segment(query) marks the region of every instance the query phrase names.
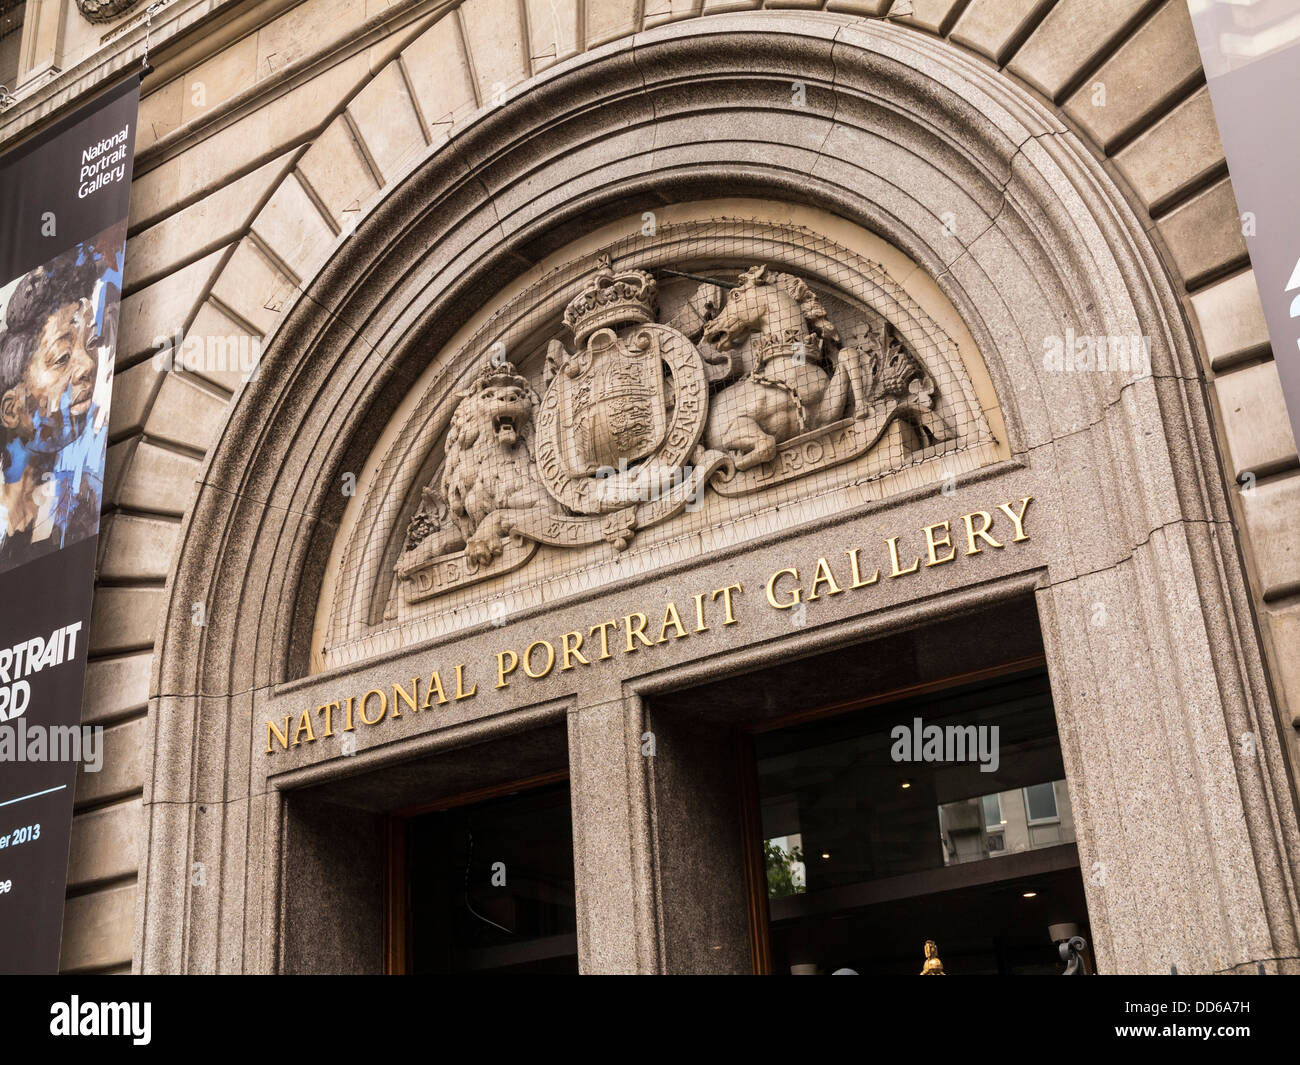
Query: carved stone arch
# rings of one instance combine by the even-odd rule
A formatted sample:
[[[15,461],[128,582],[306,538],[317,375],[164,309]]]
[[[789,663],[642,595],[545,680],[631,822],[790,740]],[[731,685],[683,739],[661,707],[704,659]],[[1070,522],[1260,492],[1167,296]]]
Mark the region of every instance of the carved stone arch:
[[[152,748],[137,954],[144,970],[286,969],[281,882],[282,790],[337,773],[338,759],[307,745],[264,759],[262,720],[329,700],[333,673],[306,676],[313,615],[325,562],[346,506],[339,480],[371,454],[388,411],[410,392],[429,355],[468,323],[476,307],[558,247],[610,220],[672,201],[744,194],[818,206],[882,235],[929,272],[964,319],[989,367],[1007,422],[1013,457],[979,478],[1008,498],[1036,494],[1037,520],[1029,574],[1041,615],[1099,962],[1110,971],[1218,971],[1297,954],[1296,821],[1223,490],[1187,327],[1149,239],[1121,194],[1079,140],[1010,80],[943,43],[891,26],[837,17],[766,12],[670,24],[553,66],[418,163],[336,247],[280,321],[255,379],[240,392],[180,534],[151,693]],[[579,766],[574,771],[575,842],[616,872],[597,897],[579,892],[579,946],[588,968],[662,968],[644,813],[630,798],[621,843],[609,843],[610,795],[596,802]],[[1149,337],[1153,375],[1139,379],[1045,371],[1042,340],[1068,333]],[[362,736],[354,766],[379,766],[435,744],[407,719],[376,740]],[[538,696],[581,708],[621,695],[541,686]],[[188,871],[196,860],[220,871],[220,892],[191,892]],[[455,726],[459,742],[510,722],[470,715]],[[1238,758],[1232,738],[1256,735],[1259,757]],[[1098,598],[1113,606],[1105,630],[1089,625]],[[788,633],[757,630],[753,642],[787,648]],[[881,608],[881,623],[909,617],[901,601]],[[982,585],[951,591],[995,596],[987,569]],[[191,625],[194,602],[205,603],[207,626]],[[790,83],[802,82],[807,100],[793,104]],[[382,657],[357,669],[378,679]],[[426,668],[431,652],[416,651],[410,665]]]

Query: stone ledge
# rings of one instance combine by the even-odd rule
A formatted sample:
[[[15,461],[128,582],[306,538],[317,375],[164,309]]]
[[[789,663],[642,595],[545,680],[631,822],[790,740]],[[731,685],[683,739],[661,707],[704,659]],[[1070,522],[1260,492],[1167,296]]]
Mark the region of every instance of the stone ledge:
[[[1263,597],[1266,601],[1300,591],[1300,472],[1257,485],[1252,490],[1240,492],[1246,528]]]
[[[1022,79],[1054,101],[1084,67],[1122,35],[1127,27],[1149,4],[1150,0],[1059,0],[1008,64],[1008,70]]]
[[[900,24],[908,25],[939,35],[955,8],[961,7],[960,0],[912,0],[912,13],[908,15],[891,15],[892,20]]]
[[[138,867],[137,856],[142,824],[142,805],[139,797],[84,813],[75,815],[73,820],[68,869],[68,887],[72,888],[133,875]]]
[[[145,428],[147,435],[202,452],[206,451],[215,440],[225,420],[228,407],[226,400],[194,381],[189,374],[169,371],[162,374],[162,382],[151,408]]]
[[[101,524],[101,546],[98,576],[103,579],[118,580],[165,579],[179,526],[175,522],[163,521],[129,514],[115,513],[107,516]]]
[[[951,40],[975,51],[996,62],[1000,62],[1009,44],[1015,41],[1041,12],[1052,5],[1055,0],[971,0],[950,33]]]
[[[1300,755],[1300,602],[1265,610],[1265,616],[1272,640],[1274,659],[1278,667],[1287,713],[1283,720],[1293,749]]]
[[[370,163],[387,184],[392,182],[427,145],[427,137],[412,100],[399,60],[395,60],[378,73],[347,105],[347,112],[360,139],[360,144]]]
[[[1225,165],[1223,151],[1207,88],[1203,87],[1113,157],[1116,165],[1153,214],[1159,213],[1160,205]]]
[[[113,502],[128,509],[178,517],[183,514],[195,490],[196,480],[201,463],[195,459],[142,440],[128,460],[118,489],[113,496]]]
[[[1190,298],[1204,342],[1204,349],[1213,370],[1222,371],[1244,358],[1270,346],[1270,340],[1253,271],[1248,269],[1194,294]]]
[[[143,715],[133,719],[104,727],[102,734],[102,764],[99,772],[87,772],[84,761],[78,766],[75,788],[75,802],[78,807],[126,798],[139,793],[148,768],[148,752],[146,746],[147,720]]]
[[[188,325],[204,291],[211,284],[226,253],[226,248],[219,248],[181,268],[165,275],[149,286],[135,291],[121,301],[119,317],[120,322],[116,354],[117,365],[130,365],[144,357],[154,355],[160,340],[169,341]],[[128,241],[126,255],[129,260],[134,250],[132,241]]]
[[[1139,27],[1063,106],[1064,111],[1078,122],[1105,151],[1115,142],[1162,110],[1191,84],[1203,76],[1200,56],[1186,3],[1176,0],[1159,9],[1153,17]],[[1101,105],[1097,103],[1097,91],[1104,93]]]
[[[94,593],[88,646],[91,654],[108,654],[126,651],[134,651],[153,645],[157,625],[164,608],[164,593],[162,587],[103,587],[97,585]]]
[[[335,229],[342,229],[345,223],[360,220],[362,206],[381,188],[365,159],[347,120],[341,117],[329,124],[298,162],[298,171],[315,197],[330,214]]]
[[[1237,263],[1246,261],[1248,253],[1237,203],[1229,180],[1225,178],[1162,218],[1157,225],[1185,285],[1190,289]]]
[[[265,200],[275,186],[283,180],[290,161],[289,153],[285,153],[170,215],[163,220],[131,237],[126,259],[125,294],[129,296],[140,290],[182,270],[185,264],[194,260],[196,249],[204,249],[204,255],[237,241],[250,224],[253,206]]]
[[[152,666],[152,652],[146,651],[124,657],[89,661],[87,669],[83,701],[82,720],[84,724],[107,723],[126,714],[146,710]]]

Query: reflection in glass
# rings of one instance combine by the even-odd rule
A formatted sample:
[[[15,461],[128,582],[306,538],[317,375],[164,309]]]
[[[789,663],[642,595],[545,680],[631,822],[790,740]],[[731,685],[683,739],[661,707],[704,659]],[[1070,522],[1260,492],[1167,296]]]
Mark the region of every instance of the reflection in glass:
[[[1085,929],[1088,920],[1048,676],[1036,670],[868,707],[757,734],[753,739],[766,873],[772,966],[775,972],[833,972],[845,966],[859,973],[916,975],[920,946],[931,938],[941,944],[947,973],[1057,973],[1062,967],[1048,928],[1065,922]],[[981,741],[960,751],[898,741],[894,734],[900,727],[915,736],[937,725],[936,736],[972,734]]]
[[[565,782],[412,818],[409,829],[411,972],[417,974],[494,973],[577,973],[576,908],[569,787]]]
[[[1075,841],[1075,837],[1065,780],[1058,780],[956,801],[938,806],[938,813],[941,830],[941,848],[945,866],[979,860]]]
[[[1053,711],[1045,675],[1036,674],[833,718],[788,730],[760,735],[756,740],[763,834],[766,845],[770,898],[799,895],[1075,841]],[[891,732],[898,725],[912,726],[917,719],[927,726],[996,730],[997,768],[989,772],[977,759],[898,762]]]
[[[764,840],[769,898],[784,897],[801,893],[806,890],[806,870],[803,860],[800,834]]]

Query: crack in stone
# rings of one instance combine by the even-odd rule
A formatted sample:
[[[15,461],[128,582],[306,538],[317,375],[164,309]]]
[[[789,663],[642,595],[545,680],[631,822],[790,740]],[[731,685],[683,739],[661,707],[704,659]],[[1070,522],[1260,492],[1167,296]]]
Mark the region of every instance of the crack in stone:
[[[830,57],[832,68],[832,80],[830,86],[832,109],[826,132],[820,145],[810,173],[816,173],[825,152],[825,148],[837,124],[838,107],[839,68],[835,53],[840,45],[840,36],[845,26],[838,26],[831,40]]]
[[[1128,553],[1116,561],[1103,566],[1076,573],[1070,577],[1048,582],[1047,587],[1062,587],[1085,578],[1118,570],[1122,566],[1134,562],[1136,551],[1149,545],[1153,536],[1166,530],[1189,525],[1205,526],[1209,529],[1221,529],[1232,530],[1231,524],[1215,518],[1179,518],[1160,524],[1143,534],[1143,538],[1128,549]]]
[[[204,480],[195,482],[201,486],[209,488],[233,499],[252,503],[265,508],[296,516],[328,528],[339,529],[338,523],[324,518],[318,514],[313,514],[290,507],[277,504],[267,499],[262,499],[245,492],[236,492],[210,481]]]
[[[963,242],[963,251],[947,265],[944,270],[933,276],[936,283],[950,274],[955,265],[970,254],[971,248],[996,226],[1008,204],[1007,190],[1015,177],[1014,166],[1016,159],[1021,155],[1026,144],[1030,141],[1045,137],[1058,137],[1063,131],[1049,130],[1039,134],[1028,134],[1017,146],[1007,161],[1007,177],[1001,184],[999,189],[1000,203],[991,221],[973,239]]]

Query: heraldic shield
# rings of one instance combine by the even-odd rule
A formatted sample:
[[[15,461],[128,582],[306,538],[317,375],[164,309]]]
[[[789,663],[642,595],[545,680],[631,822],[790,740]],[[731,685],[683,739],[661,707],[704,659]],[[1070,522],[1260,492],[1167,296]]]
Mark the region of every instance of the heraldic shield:
[[[646,330],[633,331],[626,340],[618,337],[610,328],[595,331],[582,351],[567,359],[553,384],[559,400],[559,447],[569,476],[583,477],[634,464],[652,455],[662,445],[668,426],[664,373],[658,338]]]
[[[723,453],[697,453],[706,421],[708,385],[703,360],[691,340],[672,327],[651,322],[637,325],[618,334],[606,326],[591,333],[583,350],[570,354],[557,342],[551,350],[551,378],[539,411],[536,450],[539,477],[549,493],[575,515],[606,515],[624,511],[632,527],[646,527],[676,512],[715,470],[729,462]],[[541,522],[528,522],[527,534],[545,542],[582,542],[582,522],[572,523],[551,516],[543,530]]]
[[[615,270],[608,257],[602,257],[581,291],[568,305],[563,317],[576,343],[572,353],[558,340],[552,340],[546,357],[545,390],[537,417],[536,457],[538,476],[547,491],[566,513],[530,514],[515,524],[514,535],[551,544],[578,544],[606,540],[624,549],[636,530],[666,519],[697,497],[708,477],[730,462],[725,453],[705,453],[700,447],[708,412],[708,382],[703,358],[691,340],[675,327],[657,322],[657,287],[654,277],[642,269]]]

